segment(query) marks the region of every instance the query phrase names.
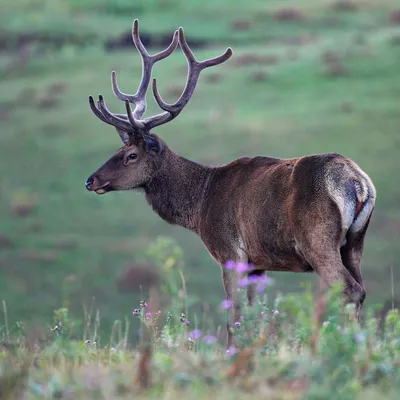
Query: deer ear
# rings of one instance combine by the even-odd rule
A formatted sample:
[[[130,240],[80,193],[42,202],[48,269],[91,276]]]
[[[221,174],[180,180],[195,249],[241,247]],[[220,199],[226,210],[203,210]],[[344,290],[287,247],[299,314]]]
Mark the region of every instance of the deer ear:
[[[153,155],[157,155],[161,152],[162,148],[162,146],[159,140],[153,136],[146,136],[144,140],[145,141],[145,145],[146,151]]]
[[[121,139],[124,144],[124,145],[128,145],[130,137],[130,135],[126,132],[118,128],[116,128],[117,131]]]

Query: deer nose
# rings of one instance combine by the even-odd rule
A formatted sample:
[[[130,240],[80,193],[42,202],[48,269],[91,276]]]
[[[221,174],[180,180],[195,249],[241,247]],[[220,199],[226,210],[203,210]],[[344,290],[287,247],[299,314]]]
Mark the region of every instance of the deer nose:
[[[87,180],[85,184],[86,189],[90,191],[92,190],[92,188],[94,181],[94,176],[90,176]]]

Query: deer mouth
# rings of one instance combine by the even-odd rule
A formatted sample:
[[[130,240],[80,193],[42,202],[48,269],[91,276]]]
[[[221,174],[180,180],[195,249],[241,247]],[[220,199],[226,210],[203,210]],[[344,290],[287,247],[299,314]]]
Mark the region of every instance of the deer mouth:
[[[95,193],[101,195],[106,193],[110,191],[111,190],[110,186],[110,182],[108,182],[96,188],[91,189],[95,192]]]

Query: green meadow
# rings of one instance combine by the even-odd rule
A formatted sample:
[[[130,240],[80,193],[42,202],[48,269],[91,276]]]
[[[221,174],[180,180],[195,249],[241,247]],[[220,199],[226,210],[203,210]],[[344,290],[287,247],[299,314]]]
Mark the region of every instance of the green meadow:
[[[139,325],[131,316],[141,297],[138,293],[120,292],[118,281],[126,268],[142,263],[157,264],[159,257],[154,250],[156,239],[178,246],[188,294],[189,316],[202,320],[205,309],[212,326],[224,325],[224,316],[216,310],[224,296],[220,269],[194,234],[163,222],[150,208],[141,194],[125,192],[98,196],[86,191],[84,182],[121,144],[114,129],[99,121],[90,111],[87,96],[103,94],[111,110],[122,113],[125,107],[112,94],[110,80],[111,70],[117,71],[121,90],[135,93],[141,74],[140,58],[133,46],[111,48],[123,35],[128,36],[134,19],[139,18],[141,32],[151,43],[151,53],[159,50],[161,45],[179,26],[183,27],[198,59],[213,57],[232,47],[234,55],[227,63],[203,72],[195,94],[179,118],[155,131],[180,155],[202,163],[223,164],[241,156],[268,155],[278,157],[291,157],[324,152],[337,152],[354,160],[372,178],[377,190],[377,203],[367,236],[362,266],[367,292],[366,309],[378,304],[397,304],[399,282],[400,187],[398,177],[400,109],[400,8],[395,0],[346,0],[261,1],[195,0],[23,0],[12,2],[0,0],[0,298],[6,304],[8,329],[23,321],[28,329],[48,333],[54,310],[64,307],[83,326],[83,308],[92,305],[100,313],[102,337],[108,337],[115,320],[130,320],[129,340],[134,339]],[[186,60],[178,48],[169,58],[157,64],[154,69],[160,92],[166,101],[172,102],[179,96],[186,80]],[[274,283],[269,289],[269,295],[299,293],[317,281],[312,274],[270,273]],[[113,359],[108,350],[93,349],[93,359],[84,345],[76,352],[85,352],[84,360]],[[118,356],[131,366],[127,345]],[[150,92],[148,115],[158,111]],[[217,351],[203,355],[210,363]],[[0,317],[0,335],[6,331]],[[280,352],[290,351],[283,341]],[[108,364],[101,373],[111,374]],[[113,366],[112,373],[117,374],[120,367]],[[197,364],[197,355],[189,362]]]

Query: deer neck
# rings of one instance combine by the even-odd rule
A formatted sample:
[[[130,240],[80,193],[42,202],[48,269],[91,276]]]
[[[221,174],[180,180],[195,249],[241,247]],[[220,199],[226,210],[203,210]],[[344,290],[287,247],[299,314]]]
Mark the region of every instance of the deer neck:
[[[152,207],[155,212],[166,221],[172,224],[176,224],[189,229],[197,233],[198,231],[201,210],[208,184],[212,174],[212,168],[207,166],[202,165],[186,159],[174,153],[168,149],[164,160],[155,177],[144,187],[147,201]]]

